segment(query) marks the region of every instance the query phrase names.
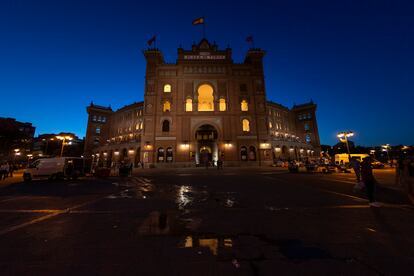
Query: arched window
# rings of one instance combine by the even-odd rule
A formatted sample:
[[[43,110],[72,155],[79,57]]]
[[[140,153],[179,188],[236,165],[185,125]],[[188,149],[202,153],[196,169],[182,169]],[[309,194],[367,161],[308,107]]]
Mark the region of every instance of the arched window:
[[[167,112],[171,111],[171,105],[169,101],[165,101],[163,105],[163,112]]]
[[[245,119],[243,119],[242,122],[242,126],[243,132],[249,132],[250,130],[250,124],[249,120]]]
[[[172,92],[171,91],[171,85],[169,84],[165,84],[163,88],[163,92],[168,93]]]
[[[162,131],[165,132],[169,132],[170,128],[170,122],[168,120],[164,120],[162,123]]]
[[[249,160],[251,161],[255,161],[256,159],[256,150],[254,146],[250,146],[249,149]]]
[[[269,128],[270,130],[273,126],[272,122],[270,120],[269,122]]]
[[[173,160],[173,149],[170,147],[168,147],[166,151],[166,162],[172,162]]]
[[[241,111],[248,111],[248,102],[246,100],[242,100],[241,105]]]
[[[198,89],[198,111],[214,111],[214,102],[213,89],[210,85],[206,84],[202,84]]]
[[[135,129],[138,130],[139,130],[140,125],[139,121],[138,123],[136,123]]]
[[[186,112],[190,112],[193,111],[193,105],[192,100],[191,98],[187,98],[186,101],[185,110]]]
[[[243,147],[242,145],[240,153],[241,157],[242,162],[243,161],[247,161],[248,159],[247,149],[244,145]]]
[[[226,100],[223,98],[222,97],[219,101],[219,110],[222,111],[226,111]]]
[[[157,162],[164,162],[164,150],[161,146],[161,148],[158,148],[157,153]]]
[[[142,130],[144,125],[142,120],[140,123],[140,129]]]

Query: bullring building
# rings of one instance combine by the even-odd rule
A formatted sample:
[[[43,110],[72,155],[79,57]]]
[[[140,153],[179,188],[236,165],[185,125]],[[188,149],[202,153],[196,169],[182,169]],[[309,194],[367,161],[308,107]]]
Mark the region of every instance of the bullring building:
[[[320,144],[316,116],[316,105],[312,102],[294,106],[290,108],[268,100],[266,94],[263,66],[264,51],[257,48],[248,50],[243,63],[233,63],[231,48],[221,49],[214,43],[203,38],[198,44],[194,44],[189,50],[178,48],[176,63],[168,63],[164,60],[162,52],[155,48],[145,50],[146,68],[144,101],[134,103],[115,111],[110,108],[93,104],[87,107],[88,119],[85,146],[85,156],[91,156],[95,163],[101,166],[110,166],[122,161],[130,162],[137,166],[141,161],[147,166],[168,167],[193,166],[222,160],[226,166],[270,165],[279,160],[318,158],[320,150]]]

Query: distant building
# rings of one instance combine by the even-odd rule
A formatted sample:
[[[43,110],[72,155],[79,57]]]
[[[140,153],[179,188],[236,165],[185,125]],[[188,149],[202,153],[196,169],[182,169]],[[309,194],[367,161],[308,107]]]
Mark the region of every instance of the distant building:
[[[222,50],[215,44],[203,39],[189,50],[179,48],[177,61],[173,64],[165,62],[161,51],[157,49],[149,49],[143,52],[147,62],[145,81],[144,102],[134,103],[115,111],[110,108],[92,104],[87,107],[88,117],[85,146],[85,155],[93,156],[94,161],[106,166],[125,159],[136,164],[141,161],[147,164],[159,167],[168,166],[188,166],[223,160],[227,166],[254,165],[269,165],[278,160],[301,159],[319,156],[320,144],[316,116],[316,105],[312,102],[300,105],[295,105],[290,109],[282,105],[267,100],[263,68],[264,51],[260,49],[249,49],[243,63],[234,63],[232,59],[232,50],[228,48]]]
[[[34,138],[33,147],[33,153],[34,157],[43,156],[59,156],[61,152],[62,140],[55,138],[58,136],[68,136],[72,138],[71,140],[65,141],[64,154],[66,156],[80,156],[83,154],[84,144],[84,140],[77,137],[74,133],[66,132],[62,132],[58,134],[40,134],[38,137]]]
[[[22,152],[31,151],[32,142],[34,135],[35,131],[35,127],[31,123],[27,122],[20,122],[13,118],[6,118],[0,117],[0,159],[4,158],[8,158],[13,156],[14,150],[18,149]]]

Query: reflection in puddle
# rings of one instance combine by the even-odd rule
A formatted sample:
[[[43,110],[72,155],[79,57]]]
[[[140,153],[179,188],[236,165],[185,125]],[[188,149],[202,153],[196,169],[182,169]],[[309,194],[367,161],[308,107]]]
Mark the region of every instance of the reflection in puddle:
[[[216,256],[218,253],[219,249],[229,248],[233,247],[233,240],[230,238],[214,238],[216,237],[201,238],[190,236],[186,236],[183,242],[180,244],[180,248],[208,248],[211,253]]]
[[[290,209],[286,207],[284,207],[280,208],[271,206],[266,206],[265,209],[272,211],[286,211]]]
[[[184,186],[180,186],[178,190],[177,195],[176,201],[178,205],[178,209],[181,210],[182,210],[189,204],[193,201],[193,195],[191,186],[187,186],[183,185]]]
[[[235,202],[236,201],[232,198],[227,198],[225,202],[225,206],[230,208],[234,206]]]
[[[140,234],[155,234],[159,235],[166,234],[170,233],[171,217],[165,212],[163,212],[155,211],[150,213],[148,217],[143,221],[138,230],[139,235]]]

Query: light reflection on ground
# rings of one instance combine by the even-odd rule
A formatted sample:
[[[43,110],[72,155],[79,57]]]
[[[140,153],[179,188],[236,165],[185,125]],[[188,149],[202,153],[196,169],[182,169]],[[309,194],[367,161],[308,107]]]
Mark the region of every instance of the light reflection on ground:
[[[233,241],[231,238],[225,237],[226,238],[218,237],[204,237],[186,236],[179,246],[181,248],[207,248],[213,255],[217,256],[220,249],[230,248],[233,247]]]
[[[176,202],[178,205],[178,209],[181,210],[185,209],[187,205],[189,205],[194,199],[191,186],[181,185],[183,186],[180,186],[177,192]]]

